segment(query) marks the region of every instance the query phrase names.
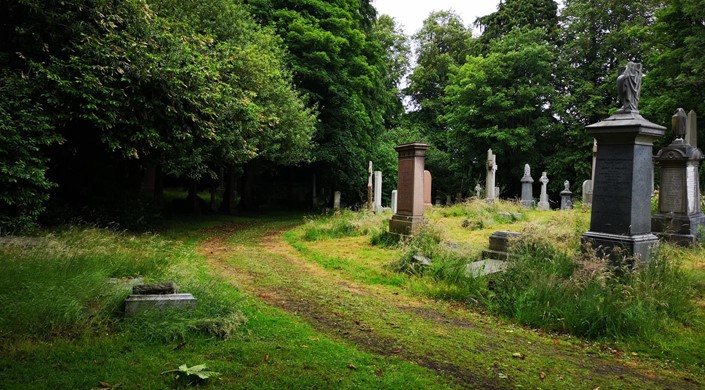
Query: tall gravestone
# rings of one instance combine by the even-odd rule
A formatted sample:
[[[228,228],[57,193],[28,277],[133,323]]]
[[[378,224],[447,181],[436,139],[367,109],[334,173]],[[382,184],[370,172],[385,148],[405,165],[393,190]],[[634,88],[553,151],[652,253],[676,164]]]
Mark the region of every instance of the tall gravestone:
[[[375,171],[374,174],[374,210],[378,213],[382,212],[382,171]]]
[[[697,140],[697,115],[693,109],[688,113],[687,120],[686,142],[690,145],[697,148],[698,147]]]
[[[424,198],[424,209],[427,210],[431,209],[433,207],[432,200],[432,176],[429,170],[424,170],[424,176],[423,174],[424,184],[423,182],[424,188],[423,196]]]
[[[334,193],[334,197],[333,208],[336,209],[336,210],[341,208],[341,192],[339,191],[335,191]]]
[[[390,221],[389,232],[402,235],[412,235],[416,233],[425,220],[423,215],[424,207],[423,191],[424,187],[424,167],[425,155],[429,145],[421,143],[411,143],[397,146],[398,160],[397,211]]]
[[[486,198],[487,202],[493,202],[497,194],[495,192],[495,175],[498,168],[496,161],[496,154],[495,156],[490,148],[487,153],[486,170],[487,170],[486,181]]]
[[[595,138],[599,146],[596,158],[594,187],[590,230],[582,235],[583,248],[591,247],[599,257],[610,257],[614,262],[630,256],[648,260],[653,249],[658,243],[658,239],[651,231],[650,198],[653,171],[652,154],[653,141],[665,133],[665,128],[648,121],[639,114],[638,105],[642,73],[640,64],[629,62],[617,79],[618,90],[622,106],[615,114],[600,122],[587,126],[587,133]]]
[[[550,209],[550,205],[548,200],[547,187],[549,180],[547,176],[547,172],[543,171],[541,176],[539,180],[542,184],[540,197],[538,205],[538,208],[545,211]]]
[[[391,204],[392,212],[395,213],[397,212],[397,190],[393,190],[391,194]]]
[[[367,208],[372,211],[374,207],[373,206],[373,166],[372,161],[369,161],[368,174],[368,183],[367,204]]]
[[[534,206],[533,191],[533,184],[534,180],[531,176],[529,164],[525,164],[524,169],[524,174],[521,179],[522,187],[521,199],[520,203],[523,208],[530,208]]]
[[[560,192],[561,200],[561,210],[565,210],[573,208],[572,207],[572,193],[570,190],[570,183],[567,179],[564,183],[564,190]]]
[[[680,108],[673,117],[673,131],[675,139],[672,143],[658,152],[655,159],[661,168],[661,172],[659,196],[659,211],[652,218],[652,228],[654,232],[658,232],[660,237],[679,244],[689,246],[694,244],[698,239],[699,227],[705,224],[705,217],[700,208],[700,196],[698,172],[700,164],[704,157],[701,151],[696,147],[688,143],[687,132],[687,120],[690,116],[686,117],[685,111]]]

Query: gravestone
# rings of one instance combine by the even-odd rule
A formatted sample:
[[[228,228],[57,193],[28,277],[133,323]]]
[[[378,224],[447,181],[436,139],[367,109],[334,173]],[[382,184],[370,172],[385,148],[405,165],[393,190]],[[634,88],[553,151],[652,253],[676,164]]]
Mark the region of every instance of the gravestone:
[[[476,196],[479,200],[481,197],[482,186],[478,183],[474,188],[476,195]]]
[[[369,161],[368,174],[368,185],[367,204],[367,208],[372,212],[374,208],[373,203],[373,166],[372,161]]]
[[[647,261],[658,242],[658,238],[651,231],[650,199],[652,175],[652,153],[653,141],[665,133],[665,128],[648,121],[639,114],[638,105],[642,73],[641,65],[629,62],[617,79],[617,84],[622,106],[615,114],[600,122],[587,126],[587,133],[595,138],[599,146],[596,159],[590,230],[582,235],[582,240],[584,251],[591,247],[598,257],[608,257],[616,262],[631,256]]]
[[[547,187],[549,180],[547,176],[547,172],[543,171],[541,176],[539,180],[542,184],[540,198],[538,205],[539,210],[550,210],[550,205],[548,200]]]
[[[423,191],[424,187],[424,165],[425,155],[429,145],[421,143],[412,143],[400,145],[395,148],[398,153],[398,184],[397,188],[398,194],[397,207],[397,211],[392,218],[389,225],[389,232],[402,235],[412,235],[417,233],[425,220],[423,215],[424,207]]]
[[[161,310],[169,308],[182,310],[186,309],[191,310],[195,309],[196,303],[196,299],[190,293],[176,293],[176,285],[172,282],[161,283],[146,285],[137,285],[132,288],[133,292],[125,301],[125,316],[132,316],[144,311],[151,310]]]
[[[500,188],[499,186],[495,186],[494,189],[494,195],[495,199],[499,199],[500,195]]]
[[[432,200],[432,176],[429,170],[424,170],[423,174],[423,178],[424,182],[423,185],[424,193],[423,191],[424,205],[424,209],[427,210],[431,209],[433,207]]]
[[[382,211],[382,171],[374,171],[374,209],[377,213],[381,213]]]
[[[391,205],[392,211],[393,213],[397,213],[397,190],[393,190],[391,194]]]
[[[570,184],[568,180],[567,179],[564,183],[564,190],[560,192],[561,200],[561,208],[562,210],[571,209],[572,207],[572,203],[571,199],[572,193],[570,190]]]
[[[489,249],[482,252],[483,259],[507,260],[510,242],[510,240],[520,238],[522,233],[505,231],[494,231],[489,239]]]
[[[583,203],[586,204],[591,204],[592,202],[592,180],[585,180],[582,185]]]
[[[498,167],[496,163],[496,155],[494,155],[491,149],[488,149],[487,155],[486,168],[487,172],[486,179],[486,201],[490,203],[494,201],[496,195],[495,190],[495,177]]]
[[[338,209],[340,209],[341,205],[341,192],[339,191],[335,191],[334,194],[334,201],[333,208],[337,210]]]
[[[441,193],[437,194],[435,201],[435,206],[441,206],[442,204],[442,198],[440,194]]]
[[[450,194],[449,194],[447,195],[446,196],[446,205],[451,205],[452,203],[452,198]]]
[[[688,113],[687,120],[686,142],[690,145],[697,148],[698,147],[697,142],[697,114],[692,110]]]
[[[673,132],[676,138],[672,143],[658,152],[655,159],[661,165],[661,172],[659,198],[659,211],[651,218],[652,230],[657,233],[660,237],[681,245],[691,246],[697,242],[700,226],[705,225],[705,217],[700,208],[700,196],[698,172],[701,161],[705,158],[700,150],[687,142],[687,118],[684,110],[680,108],[673,117]]]
[[[533,188],[532,188],[534,180],[531,176],[529,164],[525,164],[524,169],[524,175],[521,179],[522,187],[522,192],[521,199],[520,203],[523,208],[532,208],[534,205],[533,192]]]

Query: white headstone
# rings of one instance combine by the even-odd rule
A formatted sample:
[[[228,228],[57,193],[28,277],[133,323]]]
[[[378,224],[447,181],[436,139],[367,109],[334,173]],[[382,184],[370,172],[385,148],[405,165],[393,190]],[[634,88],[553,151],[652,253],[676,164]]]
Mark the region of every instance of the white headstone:
[[[582,185],[583,201],[583,203],[587,204],[591,204],[592,202],[592,181],[590,180],[585,180]]]
[[[335,191],[334,196],[334,206],[333,204],[334,209],[340,209],[341,196],[341,192],[339,191]]]
[[[547,185],[549,182],[546,172],[542,172],[542,176],[539,180],[542,185],[541,189],[540,200],[537,207],[541,210],[549,210],[550,206],[548,200],[547,189]]]
[[[391,205],[392,211],[395,215],[397,212],[397,190],[393,190],[391,193]]]
[[[382,212],[381,196],[382,194],[382,171],[375,171],[374,174],[374,210],[379,213]]]
[[[497,194],[495,192],[495,175],[498,168],[496,161],[496,155],[494,155],[491,149],[488,149],[487,156],[486,167],[487,171],[486,182],[486,199],[490,202],[494,200]]]

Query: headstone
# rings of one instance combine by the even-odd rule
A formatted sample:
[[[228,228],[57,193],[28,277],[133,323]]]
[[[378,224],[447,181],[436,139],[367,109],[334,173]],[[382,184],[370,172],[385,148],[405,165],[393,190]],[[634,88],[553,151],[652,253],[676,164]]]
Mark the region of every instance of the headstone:
[[[393,190],[391,194],[391,204],[392,212],[396,214],[397,212],[397,190]]]
[[[592,180],[585,180],[582,185],[583,203],[586,204],[591,204],[592,202]]]
[[[481,197],[482,186],[478,183],[475,187],[474,189],[476,194],[476,198],[480,199]]]
[[[548,199],[547,188],[547,184],[550,182],[547,176],[547,172],[543,171],[541,176],[539,180],[542,184],[540,198],[538,205],[539,210],[550,210],[550,207]]]
[[[468,263],[466,267],[465,275],[469,277],[477,277],[491,274],[503,271],[507,269],[510,264],[506,261],[497,260],[491,259],[484,259],[476,262]]]
[[[375,171],[374,174],[374,211],[378,213],[382,213],[382,171]]]
[[[178,309],[186,309],[191,310],[195,309],[197,300],[190,293],[181,293],[177,294],[151,295],[130,295],[125,301],[125,316],[132,316],[147,310],[161,310],[169,308]]]
[[[655,159],[661,165],[661,172],[659,198],[659,211],[651,218],[652,230],[661,237],[677,244],[689,246],[697,243],[700,226],[705,225],[705,217],[700,208],[700,196],[698,172],[701,161],[705,158],[700,150],[683,139],[677,136],[682,132],[678,129],[686,125],[686,118],[685,111],[679,108],[673,118],[674,133],[677,137],[672,143],[658,152]]]
[[[628,256],[648,260],[659,240],[651,231],[650,198],[652,175],[652,153],[653,141],[665,133],[665,128],[648,121],[639,114],[638,105],[642,73],[641,65],[629,62],[617,79],[617,84],[622,106],[615,114],[600,122],[587,126],[587,133],[595,138],[599,146],[597,153],[590,230],[582,235],[581,241],[585,250],[591,247],[598,257],[608,257],[615,262],[620,262]]]
[[[446,205],[451,205],[452,203],[452,198],[450,194],[449,193],[446,197]]]
[[[510,240],[520,238],[521,234],[516,232],[502,231],[496,231],[489,237],[489,249],[484,251],[482,255],[484,260],[485,259],[507,260],[510,242]]]
[[[429,170],[424,170],[423,174],[424,174],[423,178],[424,180],[423,187],[424,191],[423,195],[424,199],[424,209],[427,210],[431,209],[433,207],[432,200],[432,176]]]
[[[398,194],[397,211],[392,218],[389,225],[389,232],[402,235],[412,235],[417,233],[425,220],[423,215],[424,207],[423,191],[424,187],[424,169],[425,155],[429,145],[421,143],[412,143],[400,145],[395,148],[398,153],[398,184],[397,188]]]
[[[495,175],[498,168],[496,161],[496,154],[495,156],[490,148],[487,153],[486,170],[487,170],[486,181],[486,198],[487,202],[493,202],[497,194],[495,192]]]
[[[687,125],[686,140],[688,144],[694,147],[698,148],[697,141],[697,115],[693,109],[688,113],[687,120]]]
[[[371,211],[373,211],[374,207],[373,202],[373,166],[372,161],[369,161],[368,174],[368,185],[367,208]]]
[[[440,194],[441,193],[437,194],[435,201],[435,206],[441,206],[442,204],[442,199]]]
[[[333,208],[337,210],[338,209],[340,209],[341,205],[341,192],[339,191],[335,191],[334,194],[334,201]]]
[[[571,202],[572,193],[570,190],[570,184],[568,180],[567,179],[564,183],[564,190],[560,192],[561,200],[561,210],[565,210],[573,208],[572,207],[572,200]]]
[[[533,188],[532,188],[534,180],[531,176],[529,164],[525,164],[524,169],[524,175],[521,179],[522,187],[522,192],[521,199],[520,203],[523,208],[532,208],[534,205],[533,192]]]

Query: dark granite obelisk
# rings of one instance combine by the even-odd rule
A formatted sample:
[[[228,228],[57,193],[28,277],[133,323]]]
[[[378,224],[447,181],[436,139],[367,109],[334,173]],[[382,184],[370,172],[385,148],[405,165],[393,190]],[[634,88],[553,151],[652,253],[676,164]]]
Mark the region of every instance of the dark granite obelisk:
[[[389,229],[390,233],[405,235],[412,235],[416,233],[425,219],[423,215],[424,211],[424,169],[425,155],[429,145],[421,143],[412,143],[400,145],[395,148],[398,153],[398,181],[397,192],[398,190],[397,211],[390,220]]]
[[[658,244],[658,239],[651,231],[650,199],[653,170],[652,154],[653,140],[665,134],[665,127],[657,125],[643,118],[638,111],[638,103],[641,80],[641,65],[629,62],[616,81],[623,106],[615,114],[600,122],[587,126],[587,133],[596,139],[599,146],[595,163],[595,177],[590,230],[582,235],[583,247],[594,249],[599,257],[608,257],[616,261],[632,256],[647,261],[654,247]]]
[[[699,148],[689,144],[686,135],[686,125],[688,117],[681,107],[673,117],[672,125],[675,139],[670,145],[661,149],[655,158],[661,167],[661,173],[659,193],[659,212],[652,217],[652,228],[660,237],[680,245],[691,246],[698,240],[700,226],[705,225],[705,215],[701,212],[700,203],[700,194],[698,172],[701,161],[705,158]]]

